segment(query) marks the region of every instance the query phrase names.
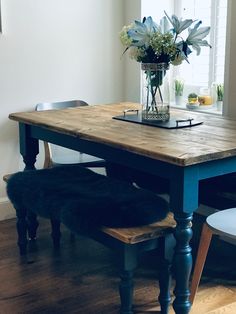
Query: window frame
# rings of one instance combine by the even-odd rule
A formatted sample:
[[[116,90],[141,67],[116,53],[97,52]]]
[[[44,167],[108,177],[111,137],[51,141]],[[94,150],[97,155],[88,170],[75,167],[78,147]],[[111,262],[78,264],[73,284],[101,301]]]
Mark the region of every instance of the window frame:
[[[218,28],[215,26],[217,26],[217,22],[218,10],[220,10],[220,0],[211,0],[211,15],[210,24],[211,28],[210,37],[208,41],[212,46],[213,47],[217,47],[217,34]],[[213,83],[217,81],[216,76],[216,68],[217,50],[213,48],[214,49],[210,49],[209,54],[209,62],[208,67],[209,71],[208,78],[208,82],[207,87],[209,88],[211,87]],[[182,0],[170,0],[170,6],[171,4],[173,10],[172,13],[177,15],[177,16],[181,17],[182,8],[183,4],[182,5]],[[172,77],[177,77],[179,72],[179,71],[178,67],[172,67]],[[213,112],[219,114],[223,114],[223,109],[222,111],[218,111],[214,109],[206,112]],[[200,85],[196,85],[196,89],[200,89],[200,87],[205,87],[207,86]],[[175,105],[173,102],[173,97],[172,95],[172,100],[171,105]],[[227,20],[228,16],[226,19],[226,32],[227,30]],[[225,45],[225,59],[226,57],[226,43]],[[224,70],[226,66],[225,61],[224,60]],[[186,86],[190,86],[190,84],[186,83]],[[225,83],[223,82],[216,82],[219,83]],[[141,2],[144,3],[144,0]],[[143,13],[143,9],[142,12],[140,13]]]

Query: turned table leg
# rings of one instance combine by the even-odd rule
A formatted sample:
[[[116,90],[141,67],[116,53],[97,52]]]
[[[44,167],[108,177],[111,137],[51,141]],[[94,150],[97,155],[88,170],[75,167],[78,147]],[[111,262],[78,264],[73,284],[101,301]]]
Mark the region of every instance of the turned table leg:
[[[191,240],[192,234],[191,224],[192,218],[192,214],[186,213],[176,213],[175,218],[177,225],[175,229],[174,235],[176,239],[176,246],[173,264],[174,275],[176,280],[176,286],[174,290],[175,298],[173,305],[176,314],[188,314],[191,308],[191,304],[189,300],[190,291],[189,290],[189,282],[190,274],[192,266],[192,259],[191,248],[188,242]]]

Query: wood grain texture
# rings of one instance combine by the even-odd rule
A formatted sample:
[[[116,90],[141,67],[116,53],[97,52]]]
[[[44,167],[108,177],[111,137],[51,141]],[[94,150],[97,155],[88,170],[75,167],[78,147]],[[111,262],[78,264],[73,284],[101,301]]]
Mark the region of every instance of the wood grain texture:
[[[102,230],[105,233],[125,243],[129,244],[133,244],[160,237],[161,236],[168,233],[172,232],[172,228],[174,228],[176,224],[172,213],[169,213],[167,217],[163,220],[162,221],[147,225],[139,227],[127,228],[113,228],[103,227]]]
[[[236,121],[216,116],[194,112],[189,112],[178,109],[171,109],[171,118],[180,119],[192,117],[192,118],[203,121],[203,125],[181,129],[174,129],[170,130],[111,119],[113,116],[122,115],[124,109],[140,109],[140,104],[130,103],[126,103],[120,103],[73,108],[56,111],[11,113],[8,118],[16,121],[39,126],[61,133],[104,144],[117,148],[170,163],[182,166],[186,166],[213,160],[236,156]]]
[[[16,243],[15,220],[0,221],[0,314],[7,314],[93,314],[119,314],[119,302],[118,287],[119,281],[117,268],[115,264],[117,257],[112,251],[89,239],[82,237],[77,237],[75,242],[70,242],[70,233],[63,226],[62,231],[62,242],[61,253],[54,254],[50,237],[51,228],[48,220],[41,219],[37,243],[38,250],[33,250],[27,260],[20,259]],[[222,262],[224,246],[220,245],[212,254],[212,259],[207,261],[207,269],[212,270],[219,270],[218,274],[230,274],[232,280],[218,279],[214,276],[208,277],[204,276],[198,291],[191,314],[236,314],[236,289],[235,284],[236,272],[232,275],[232,266],[235,270],[235,255],[230,248],[228,257]],[[160,313],[160,308],[157,301],[158,289],[157,285],[158,269],[158,261],[156,255],[150,252],[141,258],[138,269],[135,273],[135,287],[134,304],[135,314],[153,313]]]
[[[204,289],[200,291],[197,295],[195,302],[190,313],[193,314],[197,314],[201,313],[208,314],[227,314],[225,313],[230,314],[236,313],[236,293],[235,289],[236,288],[232,289],[219,285],[215,285],[217,286],[213,286],[209,289]]]

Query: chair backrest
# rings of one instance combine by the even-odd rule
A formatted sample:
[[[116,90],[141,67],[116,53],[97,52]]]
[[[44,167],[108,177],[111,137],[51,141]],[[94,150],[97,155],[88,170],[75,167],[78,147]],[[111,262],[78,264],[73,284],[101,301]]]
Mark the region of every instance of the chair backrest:
[[[58,110],[65,109],[70,107],[89,106],[87,105],[89,104],[82,100],[69,100],[71,101],[54,102],[48,103],[50,102],[38,103],[35,108],[36,111],[53,110]],[[49,144],[48,142],[44,142],[44,148],[45,154],[44,159],[44,163],[43,168],[47,168],[51,167],[53,163],[52,152],[52,148],[57,146]],[[69,151],[70,154],[78,155],[78,152],[73,151],[65,149],[66,148],[60,148],[60,154],[65,154],[66,150],[67,151],[67,156]],[[77,160],[77,155],[76,157],[74,156]]]
[[[86,101],[78,100],[73,100],[69,101],[55,102],[50,103],[46,102],[37,104],[35,110],[37,111],[52,110],[56,110],[65,109],[71,107],[88,106],[88,103],[84,102]]]

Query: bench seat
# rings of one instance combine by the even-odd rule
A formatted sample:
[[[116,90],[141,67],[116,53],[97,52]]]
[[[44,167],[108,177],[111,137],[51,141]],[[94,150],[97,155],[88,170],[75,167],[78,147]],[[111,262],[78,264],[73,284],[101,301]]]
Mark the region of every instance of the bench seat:
[[[172,233],[175,226],[173,214],[169,212],[169,205],[164,199],[152,192],[134,186],[130,183],[101,175],[77,165],[67,165],[48,169],[24,171],[10,176],[7,181],[7,193],[16,210],[17,218],[18,242],[21,254],[27,254],[27,233],[35,235],[37,226],[36,215],[51,219],[52,229],[52,235],[55,247],[59,247],[60,233],[60,221],[73,232],[86,235],[118,251],[117,259],[120,266],[120,275],[121,281],[119,287],[121,303],[121,314],[133,314],[132,304],[133,288],[133,272],[137,264],[138,255],[144,251],[159,249],[161,270],[159,279],[160,291],[159,300],[163,314],[167,314],[170,301],[170,268],[174,245]],[[166,252],[167,247],[171,252]]]

